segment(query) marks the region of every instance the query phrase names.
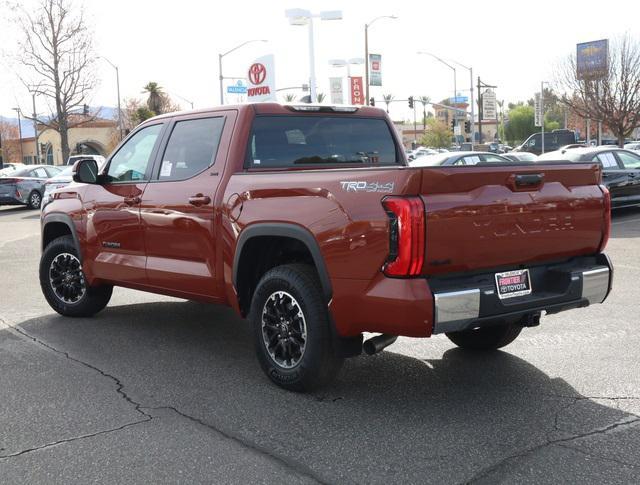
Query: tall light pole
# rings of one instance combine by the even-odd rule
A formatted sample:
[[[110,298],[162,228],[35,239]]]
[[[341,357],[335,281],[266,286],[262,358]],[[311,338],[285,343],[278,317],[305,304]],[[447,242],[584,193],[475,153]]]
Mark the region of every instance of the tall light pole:
[[[370,98],[369,89],[369,60],[368,37],[368,30],[370,26],[378,20],[384,18],[393,19],[397,19],[397,16],[393,15],[384,15],[375,18],[367,23],[366,23],[364,28],[365,40],[365,105],[369,105]]]
[[[112,66],[115,70],[116,74],[117,99],[118,115],[118,124],[120,140],[122,140],[124,131],[123,128],[122,112],[121,107],[120,84],[119,83],[119,69],[117,65],[116,65],[107,58],[103,56],[97,56],[102,59]]]
[[[475,141],[475,111],[474,94],[474,90],[473,71],[472,67],[468,67],[454,60],[450,60],[455,64],[463,68],[468,70],[470,74],[470,92],[471,114],[471,150],[473,150],[473,146]]]
[[[306,9],[286,9],[285,14],[291,25],[300,26],[308,25],[309,29],[309,60],[310,64],[309,68],[310,74],[310,102],[314,104],[317,100],[317,89],[315,71],[314,33],[313,30],[313,18],[319,18],[322,20],[342,20],[342,11],[322,11],[318,14],[314,14]]]
[[[540,101],[541,119],[541,151],[543,155],[545,153],[545,149],[544,134],[545,134],[544,127],[545,109],[544,111],[544,85],[549,83],[545,81],[541,81]]]
[[[350,82],[351,76],[351,65],[362,65],[365,61],[361,58],[352,58],[347,60],[339,59],[335,59],[329,60],[329,65],[338,68],[347,66],[347,78]],[[351,104],[354,102],[351,98],[351,90],[349,89],[347,94],[348,100],[347,104]]]
[[[35,99],[36,93],[39,93],[38,88],[39,90],[39,85],[34,88],[29,88],[32,95],[32,106],[33,110],[32,117],[34,130],[35,150],[35,154],[36,158],[35,160],[35,164],[40,164],[40,153],[38,136],[37,121],[37,117],[36,104]]]
[[[454,96],[449,104],[454,108],[456,103],[457,93],[457,81],[456,68],[439,57],[432,53],[424,51],[418,51],[418,55],[419,54],[427,55],[435,59],[451,69],[452,69],[453,73],[453,80]],[[454,120],[454,126],[457,126],[457,122],[456,118],[457,112],[455,111],[453,112]],[[457,135],[453,134],[456,138],[456,145],[458,142]]]
[[[12,108],[17,114],[18,118],[19,134],[20,156],[20,163],[24,163],[24,159],[22,141],[21,119],[21,114],[20,109],[21,108],[17,107],[16,108]]]
[[[223,75],[222,64],[222,58],[248,44],[258,42],[267,42],[267,40],[261,39],[253,39],[244,42],[227,51],[223,53],[218,53],[219,61],[219,87],[220,101],[220,105],[224,105],[224,101],[223,82],[225,78]]]

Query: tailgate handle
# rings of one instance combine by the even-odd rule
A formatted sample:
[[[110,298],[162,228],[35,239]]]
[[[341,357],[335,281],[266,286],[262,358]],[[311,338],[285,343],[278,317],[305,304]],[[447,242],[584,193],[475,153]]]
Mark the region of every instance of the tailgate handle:
[[[544,178],[544,174],[522,174],[520,175],[516,175],[515,180],[515,187],[527,187],[538,186],[543,182]]]

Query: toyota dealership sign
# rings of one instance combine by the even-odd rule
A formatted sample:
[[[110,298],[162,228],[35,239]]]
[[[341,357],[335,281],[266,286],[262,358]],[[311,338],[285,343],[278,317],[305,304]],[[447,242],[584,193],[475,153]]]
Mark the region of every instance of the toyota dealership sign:
[[[276,101],[275,75],[274,62],[274,55],[266,55],[254,61],[248,69],[247,76],[248,85],[247,88],[247,98],[248,102]]]

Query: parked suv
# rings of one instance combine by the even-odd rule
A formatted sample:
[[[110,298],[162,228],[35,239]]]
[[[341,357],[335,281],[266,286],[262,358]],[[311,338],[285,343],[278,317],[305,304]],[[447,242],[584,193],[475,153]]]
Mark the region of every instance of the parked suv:
[[[117,148],[101,171],[94,160],[80,160],[74,167],[74,184],[57,190],[42,212],[42,254],[39,272],[43,294],[54,310],[68,317],[90,316],[106,307],[115,285],[193,300],[227,305],[251,322],[258,360],[269,379],[286,389],[307,390],[326,384],[336,375],[345,357],[381,351],[399,336],[422,337],[443,333],[459,347],[484,351],[506,346],[526,327],[538,325],[542,312],[554,313],[603,302],[610,291],[612,268],[603,252],[610,232],[609,192],[600,185],[600,168],[596,163],[539,165],[491,163],[462,166],[409,167],[393,124],[384,111],[374,107],[287,106],[265,103],[163,115],[140,124]],[[364,343],[363,332],[380,333]]]

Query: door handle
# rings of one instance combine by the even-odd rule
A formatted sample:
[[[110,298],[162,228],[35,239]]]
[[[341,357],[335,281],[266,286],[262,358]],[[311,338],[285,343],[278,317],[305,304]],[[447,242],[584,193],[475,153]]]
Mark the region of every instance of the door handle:
[[[140,203],[141,202],[141,198],[137,196],[132,196],[134,197],[125,197],[124,199],[124,203],[130,206],[132,206]]]
[[[189,197],[189,203],[197,207],[208,204],[211,202],[211,198],[202,194],[197,194],[197,195]]]

